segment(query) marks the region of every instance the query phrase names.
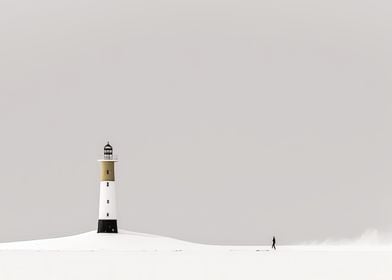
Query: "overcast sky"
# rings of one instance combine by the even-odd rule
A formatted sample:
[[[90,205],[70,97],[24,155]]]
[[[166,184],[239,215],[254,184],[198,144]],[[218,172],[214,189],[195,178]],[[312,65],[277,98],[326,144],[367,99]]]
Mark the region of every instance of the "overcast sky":
[[[177,0],[98,1],[4,0],[0,2],[0,136],[1,218],[0,241],[31,239],[69,235],[96,229],[98,216],[99,172],[98,160],[108,139],[121,159],[116,166],[119,228],[168,236],[196,242],[219,244],[268,244],[275,234],[279,243],[290,244],[312,240],[355,237],[371,227],[386,232],[392,225],[392,8],[390,1],[335,0],[323,1]]]

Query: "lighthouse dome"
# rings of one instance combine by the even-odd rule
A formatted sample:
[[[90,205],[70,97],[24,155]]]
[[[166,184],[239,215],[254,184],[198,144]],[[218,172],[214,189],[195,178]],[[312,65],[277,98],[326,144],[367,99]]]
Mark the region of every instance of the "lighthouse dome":
[[[105,150],[107,150],[111,149],[112,151],[112,147],[109,143],[108,141],[107,143],[104,147]]]

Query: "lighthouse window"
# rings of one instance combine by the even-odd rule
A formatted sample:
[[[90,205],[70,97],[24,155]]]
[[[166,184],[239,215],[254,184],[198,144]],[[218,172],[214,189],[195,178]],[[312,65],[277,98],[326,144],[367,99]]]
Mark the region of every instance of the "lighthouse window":
[[[109,200],[107,200],[107,204],[109,204]]]
[[[109,170],[107,170],[106,173],[109,174]]]
[[[107,187],[109,187],[109,182],[107,182]]]
[[[107,213],[106,216],[109,217],[109,213]]]

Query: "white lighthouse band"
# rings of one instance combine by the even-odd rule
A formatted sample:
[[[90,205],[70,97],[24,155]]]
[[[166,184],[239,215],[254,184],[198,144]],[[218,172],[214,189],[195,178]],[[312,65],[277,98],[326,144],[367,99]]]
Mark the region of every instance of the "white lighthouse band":
[[[104,158],[99,160],[101,168],[100,175],[100,193],[99,206],[98,233],[118,233],[117,222],[116,204],[115,171],[115,163],[117,160],[113,155],[113,149],[109,142],[104,147]]]

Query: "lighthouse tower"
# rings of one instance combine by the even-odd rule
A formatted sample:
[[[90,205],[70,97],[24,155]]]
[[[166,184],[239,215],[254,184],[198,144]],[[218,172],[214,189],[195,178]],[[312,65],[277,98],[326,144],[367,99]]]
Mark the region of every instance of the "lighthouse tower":
[[[98,160],[101,166],[100,179],[100,191],[99,208],[98,233],[118,233],[117,225],[116,206],[115,183],[115,170],[114,166],[116,161],[117,161],[113,155],[113,149],[109,142],[104,147],[104,155],[103,159]]]

